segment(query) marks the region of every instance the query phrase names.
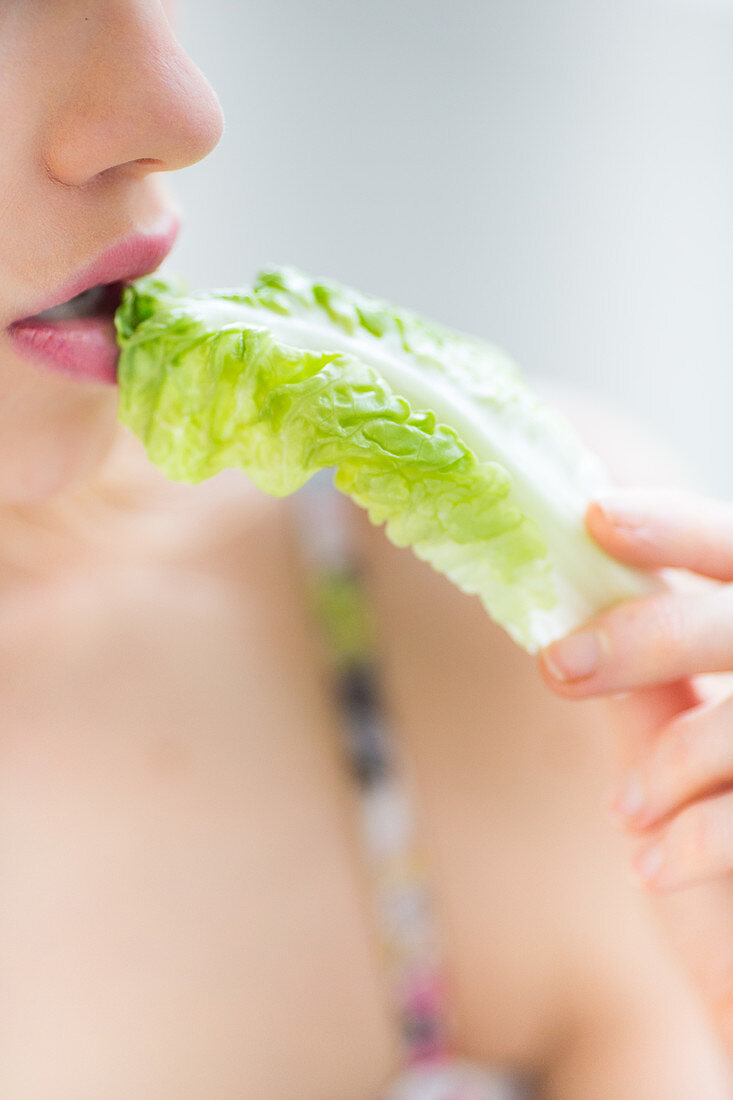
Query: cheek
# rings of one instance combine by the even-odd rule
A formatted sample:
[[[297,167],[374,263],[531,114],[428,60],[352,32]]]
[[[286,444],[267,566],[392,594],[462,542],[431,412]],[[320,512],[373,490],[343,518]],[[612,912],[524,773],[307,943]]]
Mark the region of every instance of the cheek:
[[[55,497],[92,479],[109,451],[117,434],[117,391],[112,387],[81,383],[41,371],[26,362],[17,362],[0,347],[0,503],[15,504],[38,502]]]

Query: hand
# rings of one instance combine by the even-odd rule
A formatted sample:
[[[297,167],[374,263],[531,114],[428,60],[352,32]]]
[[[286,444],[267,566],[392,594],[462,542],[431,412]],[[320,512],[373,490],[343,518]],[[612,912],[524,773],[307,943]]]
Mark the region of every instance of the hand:
[[[622,776],[611,807],[635,839],[634,870],[656,896],[656,905],[694,977],[733,1056],[733,695],[719,692],[729,677],[701,678],[697,674],[733,671],[733,506],[665,492],[619,491],[588,508],[587,525],[595,540],[617,559],[646,568],[679,568],[698,575],[671,578],[669,588],[653,596],[618,606],[549,648],[541,656],[542,673],[549,687],[569,700],[607,694],[616,713]],[[718,699],[709,698],[711,683],[718,687]]]
[[[644,757],[624,778],[611,806],[628,827],[654,837],[636,857],[635,866],[642,878],[655,889],[671,889],[733,870],[733,698],[732,694],[716,702],[703,702],[677,715],[658,732]],[[733,670],[733,583],[705,585],[694,591],[670,590],[616,607],[581,630],[550,646],[541,657],[546,682],[558,693],[573,699],[674,682],[697,674]],[[590,534],[614,557],[644,567],[680,567],[718,581],[733,582],[733,506],[682,495],[627,491],[590,506],[587,519]]]

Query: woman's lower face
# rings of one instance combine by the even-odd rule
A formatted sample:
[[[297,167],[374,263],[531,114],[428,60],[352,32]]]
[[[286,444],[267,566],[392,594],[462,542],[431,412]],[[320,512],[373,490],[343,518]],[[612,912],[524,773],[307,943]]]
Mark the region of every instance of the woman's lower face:
[[[116,433],[117,388],[65,375],[22,351],[13,335],[13,326],[24,317],[38,309],[74,276],[87,260],[109,246],[92,205],[85,217],[64,217],[54,197],[44,195],[43,186],[28,167],[19,176],[27,182],[23,193],[12,189],[7,163],[0,165],[0,391],[0,506],[29,504],[51,499],[92,478],[109,450]],[[0,147],[3,126],[0,122]]]

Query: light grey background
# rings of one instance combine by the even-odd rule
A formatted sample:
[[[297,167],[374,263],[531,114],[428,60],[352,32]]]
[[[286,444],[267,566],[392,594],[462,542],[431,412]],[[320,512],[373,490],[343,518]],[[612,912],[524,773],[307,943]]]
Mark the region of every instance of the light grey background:
[[[679,449],[705,487],[733,497],[733,5],[720,0],[224,0],[179,0],[181,38],[220,93],[228,124],[223,143],[209,161],[186,172],[175,185],[189,216],[174,263],[197,285],[244,284],[262,264],[285,262],[340,279],[501,343],[526,367],[581,386],[626,407]]]

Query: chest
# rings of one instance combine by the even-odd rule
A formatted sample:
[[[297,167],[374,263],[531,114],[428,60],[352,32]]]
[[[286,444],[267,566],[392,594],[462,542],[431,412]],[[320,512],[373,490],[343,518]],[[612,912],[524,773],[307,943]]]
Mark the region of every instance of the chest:
[[[165,567],[117,567],[24,603],[16,619],[9,608],[0,650],[0,871],[4,898],[0,911],[0,1092],[6,1096],[161,1097],[192,1095],[290,1097],[299,1080],[312,1081],[312,1097],[343,1096],[343,1069],[375,1074],[388,1056],[388,1029],[381,1002],[372,933],[361,907],[362,888],[352,808],[293,564],[276,532],[251,552],[185,562]],[[312,1059],[319,1034],[340,1035],[344,1060]],[[377,1054],[373,1070],[360,1054],[368,1036]]]
[[[251,542],[165,566],[111,569],[48,596],[7,627],[0,651],[0,695],[4,701],[0,779],[1,874],[8,893],[0,931],[9,1004],[26,1004],[25,1024],[5,1062],[26,1074],[22,1043],[39,1043],[52,1065],[63,1041],[68,1064],[85,1065],[89,1045],[100,1051],[100,1065],[118,1064],[125,1040],[135,1048],[129,1070],[144,1077],[180,1060],[181,1073],[208,1073],[199,1094],[236,1095],[243,1079],[253,1095],[289,1096],[271,1081],[273,1035],[278,1035],[281,1065],[293,1062],[292,1036],[302,1034],[304,1005],[315,1033],[338,1033],[357,1050],[384,1014],[381,967],[352,789],[344,766],[336,712],[323,672],[300,561],[284,526],[267,524]],[[493,729],[491,684],[525,676],[494,647],[491,677],[477,684],[490,651],[477,652],[460,598],[404,555],[367,558],[366,581],[381,654],[386,711],[410,763],[443,910],[461,911],[453,929],[444,929],[448,956],[479,958],[496,997],[515,1008],[490,1023],[490,1048],[511,1061],[528,1059],[535,1040],[528,1023],[543,1010],[541,956],[525,966],[517,927],[504,905],[489,929],[465,924],[500,894],[524,909],[533,889],[517,858],[531,841],[533,803],[519,719],[511,722],[509,742]],[[343,1003],[350,1005],[348,1030],[344,1033]],[[51,1022],[57,1016],[66,1022],[61,1035]],[[541,953],[542,934],[530,935]]]

